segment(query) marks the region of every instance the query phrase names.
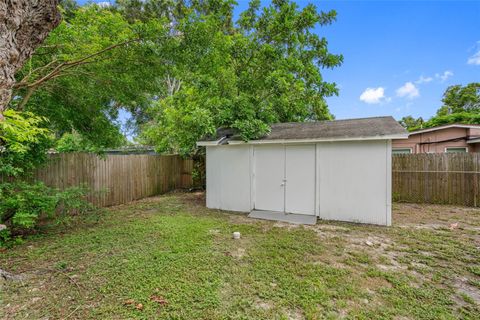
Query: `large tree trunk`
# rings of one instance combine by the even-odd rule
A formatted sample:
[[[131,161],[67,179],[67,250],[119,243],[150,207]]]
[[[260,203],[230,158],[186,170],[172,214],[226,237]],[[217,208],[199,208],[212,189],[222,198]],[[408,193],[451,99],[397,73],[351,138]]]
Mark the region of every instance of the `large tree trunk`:
[[[11,98],[12,92],[12,88],[15,83],[14,75],[32,55],[34,51],[44,40],[47,36],[61,21],[61,15],[58,9],[58,0],[0,0],[0,121],[3,120],[3,112],[7,106]]]

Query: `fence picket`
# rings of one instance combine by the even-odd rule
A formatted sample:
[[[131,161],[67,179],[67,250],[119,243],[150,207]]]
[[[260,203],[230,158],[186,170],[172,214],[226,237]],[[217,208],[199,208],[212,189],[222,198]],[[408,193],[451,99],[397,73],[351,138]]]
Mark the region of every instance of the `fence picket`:
[[[478,180],[480,176],[478,171],[480,158],[476,153],[444,153],[442,154],[412,154],[394,155],[392,161],[392,191],[394,200],[407,202],[428,203],[448,204],[470,206],[480,206],[478,199],[479,194],[478,185]]]
[[[183,159],[177,155],[108,155],[103,159],[94,154],[82,153],[69,153],[67,154],[53,154],[46,165],[36,170],[33,174],[34,179],[42,181],[49,186],[61,189],[73,186],[86,185],[91,191],[86,199],[99,206],[108,206],[120,204],[173,190],[175,188],[189,188],[193,186],[192,174],[193,164],[192,159]],[[105,188],[109,192],[102,192]]]

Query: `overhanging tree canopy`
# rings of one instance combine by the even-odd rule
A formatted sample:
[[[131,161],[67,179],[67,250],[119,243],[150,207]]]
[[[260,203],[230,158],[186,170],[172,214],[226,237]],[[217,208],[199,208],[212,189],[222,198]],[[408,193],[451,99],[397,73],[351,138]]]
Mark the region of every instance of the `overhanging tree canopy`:
[[[124,16],[114,10],[93,5],[70,9],[66,19],[56,28],[28,62],[16,75],[18,81],[14,86],[16,98],[11,102],[11,107],[17,110],[26,110],[48,118],[52,129],[59,134],[74,131],[79,132],[100,147],[113,147],[122,143],[123,139],[114,120],[120,107],[133,109],[149,103],[153,94],[158,90],[157,77],[162,74],[165,66],[159,53],[164,46],[168,46],[167,22],[161,19],[155,19],[144,22],[128,22]]]
[[[248,10],[242,13],[237,23],[228,22],[232,11],[219,10],[206,16],[193,11],[175,23],[175,45],[169,49],[170,64],[169,77],[178,83],[174,90],[165,90],[147,112],[151,120],[142,126],[141,137],[145,142],[155,144],[161,151],[172,151],[188,154],[196,151],[195,142],[202,136],[213,131],[218,127],[236,128],[245,140],[267,134],[270,123],[279,122],[332,119],[324,98],[339,93],[336,84],[325,82],[321,74],[321,68],[333,68],[342,64],[343,56],[329,53],[326,39],[313,32],[314,27],[332,23],[336,17],[336,12],[318,12],[314,5],[309,5],[301,10],[294,2],[277,0],[267,7],[262,8],[259,1],[252,1]]]
[[[343,56],[329,53],[326,40],[313,31],[315,27],[332,23],[336,17],[335,11],[319,12],[312,4],[301,8],[292,1],[278,0],[263,8],[258,0],[253,1],[237,22],[233,22],[234,2],[229,0],[201,1],[123,0],[107,8],[92,4],[77,8],[71,1],[63,2],[65,20],[48,38],[46,42],[16,75],[15,98],[9,106],[18,110],[27,110],[46,117],[57,134],[74,131],[102,146],[114,146],[120,142],[119,129],[113,122],[120,107],[130,110],[135,118],[142,142],[155,145],[159,150],[190,154],[196,151],[195,141],[219,127],[236,128],[245,140],[268,133],[269,124],[276,122],[317,120],[332,118],[324,98],[338,93],[335,83],[325,82],[320,71],[324,68],[333,68],[342,64]]]

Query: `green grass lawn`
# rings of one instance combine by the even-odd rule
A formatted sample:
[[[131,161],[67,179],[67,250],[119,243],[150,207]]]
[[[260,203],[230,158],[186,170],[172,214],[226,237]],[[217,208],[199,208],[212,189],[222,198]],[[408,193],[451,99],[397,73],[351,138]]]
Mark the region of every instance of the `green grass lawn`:
[[[25,278],[18,282],[3,282],[0,294],[0,319],[88,319],[164,318],[175,319],[333,319],[342,318],[377,319],[479,319],[480,310],[480,210],[441,206],[395,205],[394,226],[390,228],[342,223],[320,223],[312,227],[297,226],[266,221],[251,220],[242,215],[206,209],[203,204],[203,194],[174,193],[107,210],[96,222],[93,218],[74,220],[69,227],[57,227],[0,254],[0,267]],[[231,239],[233,231],[241,231],[241,240]]]

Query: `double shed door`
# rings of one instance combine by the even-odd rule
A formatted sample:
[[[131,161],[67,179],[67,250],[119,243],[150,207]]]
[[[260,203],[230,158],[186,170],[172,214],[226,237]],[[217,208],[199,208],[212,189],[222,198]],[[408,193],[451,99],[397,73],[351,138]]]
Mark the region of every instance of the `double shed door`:
[[[255,174],[255,209],[310,215],[315,215],[315,145],[261,145],[254,148]]]

